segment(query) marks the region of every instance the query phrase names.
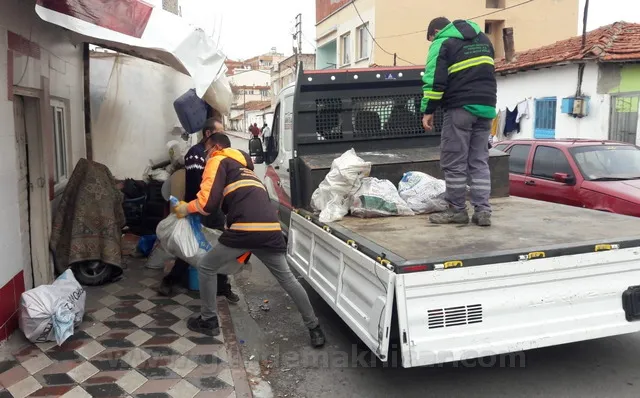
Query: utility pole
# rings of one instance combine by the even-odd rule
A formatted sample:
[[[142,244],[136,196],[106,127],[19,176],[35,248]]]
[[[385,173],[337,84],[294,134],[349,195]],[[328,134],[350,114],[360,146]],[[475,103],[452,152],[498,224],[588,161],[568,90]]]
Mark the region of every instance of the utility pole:
[[[297,39],[297,48],[295,52],[296,57],[296,61],[295,70],[297,76],[298,67],[300,59],[301,48],[302,44],[302,28],[301,30],[302,22],[302,16],[303,15],[299,14],[296,17],[296,21],[294,39]]]

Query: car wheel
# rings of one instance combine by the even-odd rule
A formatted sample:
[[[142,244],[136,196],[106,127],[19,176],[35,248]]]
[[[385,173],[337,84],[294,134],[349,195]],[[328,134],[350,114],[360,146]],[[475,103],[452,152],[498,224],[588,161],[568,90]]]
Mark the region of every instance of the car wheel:
[[[85,261],[73,264],[72,267],[76,278],[82,285],[91,286],[99,286],[108,283],[111,279],[113,271],[113,266],[99,261]]]

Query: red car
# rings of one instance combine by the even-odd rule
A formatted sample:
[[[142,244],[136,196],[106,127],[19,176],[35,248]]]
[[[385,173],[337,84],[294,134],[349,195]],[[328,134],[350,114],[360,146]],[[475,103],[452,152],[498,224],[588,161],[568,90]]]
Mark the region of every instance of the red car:
[[[640,148],[634,145],[619,142],[576,139],[564,140],[516,140],[499,142],[494,148],[509,153],[510,191],[511,195],[604,211],[640,217]]]

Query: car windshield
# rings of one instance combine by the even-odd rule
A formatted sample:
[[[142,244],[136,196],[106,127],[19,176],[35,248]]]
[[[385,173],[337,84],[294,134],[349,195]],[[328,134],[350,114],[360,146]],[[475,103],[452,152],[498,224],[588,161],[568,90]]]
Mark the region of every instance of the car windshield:
[[[598,145],[596,146],[587,146],[571,148],[570,152],[578,165],[585,179],[593,181],[604,181],[640,179],[640,148],[628,145]]]

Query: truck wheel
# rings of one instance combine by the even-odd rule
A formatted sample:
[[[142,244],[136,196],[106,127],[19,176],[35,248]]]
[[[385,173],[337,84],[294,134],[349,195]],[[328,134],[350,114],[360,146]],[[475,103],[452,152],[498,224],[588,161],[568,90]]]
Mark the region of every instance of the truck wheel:
[[[86,261],[73,264],[72,267],[75,276],[79,283],[86,286],[98,286],[109,282],[111,278],[113,270],[113,266],[99,261]]]

